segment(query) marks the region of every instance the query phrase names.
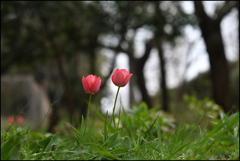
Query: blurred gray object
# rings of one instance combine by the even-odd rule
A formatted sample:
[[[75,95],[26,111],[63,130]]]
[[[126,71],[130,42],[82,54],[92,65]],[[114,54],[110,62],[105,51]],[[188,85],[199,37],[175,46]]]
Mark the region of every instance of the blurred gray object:
[[[31,126],[36,126],[42,123],[42,121],[44,125],[47,122],[51,113],[51,106],[50,101],[47,95],[47,93],[43,86],[37,83],[32,75],[3,75],[5,76],[1,76],[1,115],[4,116],[15,116],[19,114],[28,119],[31,121]]]

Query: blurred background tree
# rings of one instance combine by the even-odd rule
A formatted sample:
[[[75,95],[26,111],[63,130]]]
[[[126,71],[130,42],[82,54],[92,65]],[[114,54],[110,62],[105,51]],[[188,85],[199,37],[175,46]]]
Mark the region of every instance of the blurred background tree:
[[[211,75],[213,97],[217,104],[223,107],[224,111],[227,112],[231,110],[237,110],[233,109],[232,94],[231,89],[229,69],[224,48],[223,40],[221,32],[220,24],[224,16],[228,14],[234,7],[238,8],[239,2],[235,1],[234,2],[226,1],[221,6],[217,6],[214,13],[214,17],[208,16],[204,10],[202,2],[198,1],[194,1],[195,13],[198,19],[200,28],[202,33],[202,36],[204,40],[206,45],[206,49],[209,56]]]
[[[53,111],[48,131],[52,131],[53,127],[57,124],[61,114],[59,109],[63,107],[68,113],[69,121],[78,125],[82,115],[86,116],[87,99],[88,95],[84,92],[81,81],[82,76],[86,76],[90,73],[101,77],[102,81],[101,89],[97,95],[93,97],[93,101],[96,106],[100,105],[100,99],[104,96],[108,96],[108,90],[106,85],[115,67],[116,56],[120,53],[125,53],[129,58],[130,73],[133,73],[130,83],[130,104],[137,103],[134,95],[134,88],[138,91],[141,96],[141,100],[147,103],[149,109],[159,104],[164,111],[171,112],[174,107],[169,106],[178,105],[177,100],[181,101],[183,92],[196,93],[200,98],[206,96],[215,99],[226,111],[231,109],[217,101],[217,97],[212,97],[210,93],[216,88],[209,85],[210,77],[203,75],[190,82],[184,82],[184,85],[178,89],[168,90],[166,76],[168,72],[166,65],[170,60],[163,45],[169,44],[172,48],[179,45],[177,39],[183,36],[183,28],[187,25],[196,26],[198,15],[188,14],[182,8],[181,1],[147,1],[145,2],[109,1],[45,2],[30,2],[24,1],[14,2],[2,1],[1,6],[1,75],[6,74],[21,74],[32,73],[40,84],[45,84],[50,99],[53,104]],[[146,80],[144,76],[144,68],[150,54],[153,50],[157,51],[159,58],[159,64],[160,74],[152,79],[160,79],[160,90],[158,94],[153,97],[150,96],[146,85]],[[136,38],[140,31],[150,34],[144,40],[142,55],[136,48]],[[236,103],[237,108],[239,108],[238,93],[240,92],[235,88],[236,82],[233,86],[234,90],[232,103]],[[181,88],[180,100],[171,93],[176,93]],[[238,75],[234,74],[234,81],[239,82]],[[233,70],[239,70],[238,66],[239,60]],[[182,57],[177,52],[175,57]],[[105,54],[108,50],[112,54]],[[237,4],[232,4],[233,9]],[[227,79],[232,80],[231,75]],[[226,76],[230,75],[225,72]],[[229,84],[229,80],[225,82]]]

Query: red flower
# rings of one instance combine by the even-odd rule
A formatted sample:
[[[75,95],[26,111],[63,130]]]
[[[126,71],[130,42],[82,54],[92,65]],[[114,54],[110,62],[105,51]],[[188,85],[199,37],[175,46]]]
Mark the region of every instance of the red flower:
[[[91,74],[89,75],[85,78],[83,75],[82,80],[83,87],[86,92],[86,93],[93,94],[97,93],[99,91],[101,83],[101,80],[99,76],[97,79],[97,76]]]
[[[17,118],[17,122],[20,123],[24,122],[23,121],[23,117],[22,116],[18,116]]]
[[[125,69],[119,69],[117,68],[114,72],[111,78],[112,78],[112,82],[117,86],[119,87],[123,87],[128,83],[130,79],[133,74],[129,74],[129,72]]]
[[[7,120],[8,123],[12,124],[14,122],[14,118],[12,117],[8,117]]]

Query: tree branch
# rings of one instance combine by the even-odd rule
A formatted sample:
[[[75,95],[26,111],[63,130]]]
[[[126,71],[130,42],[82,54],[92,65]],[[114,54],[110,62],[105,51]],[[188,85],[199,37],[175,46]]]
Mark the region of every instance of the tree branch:
[[[199,22],[200,24],[202,20],[210,19],[210,18],[206,13],[204,9],[204,7],[202,1],[193,1],[194,3],[195,13],[198,18],[200,22]]]
[[[226,1],[223,6],[219,9],[217,9],[216,8],[215,13],[217,16],[216,21],[221,22],[221,21],[225,15],[226,15],[235,7],[237,7],[237,1]]]
[[[152,40],[149,42],[145,43],[145,50],[144,54],[140,59],[139,57],[139,61],[143,63],[144,65],[147,60],[151,52],[152,46],[151,44]]]

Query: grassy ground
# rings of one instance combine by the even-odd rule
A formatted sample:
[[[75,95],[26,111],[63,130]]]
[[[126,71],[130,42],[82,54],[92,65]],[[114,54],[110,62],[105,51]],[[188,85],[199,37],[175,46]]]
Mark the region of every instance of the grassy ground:
[[[17,127],[17,124],[10,127],[9,131],[1,129],[1,159],[6,160],[12,159],[31,160],[60,160],[64,159],[71,160],[113,160],[131,160],[136,159],[145,160],[200,159],[217,159],[224,160],[239,159],[239,112],[230,116],[220,113],[221,118],[211,117],[211,129],[199,126],[199,122],[205,117],[203,116],[194,124],[186,124],[184,121],[176,123],[174,118],[170,115],[155,111],[154,109],[148,110],[146,104],[143,103],[138,106],[134,106],[127,114],[124,111],[111,122],[112,118],[106,115],[102,115],[95,107],[91,107],[95,114],[89,121],[86,128],[84,120],[79,128],[75,128],[66,122],[61,122],[55,134],[46,133],[39,131],[32,131],[26,126]]]

